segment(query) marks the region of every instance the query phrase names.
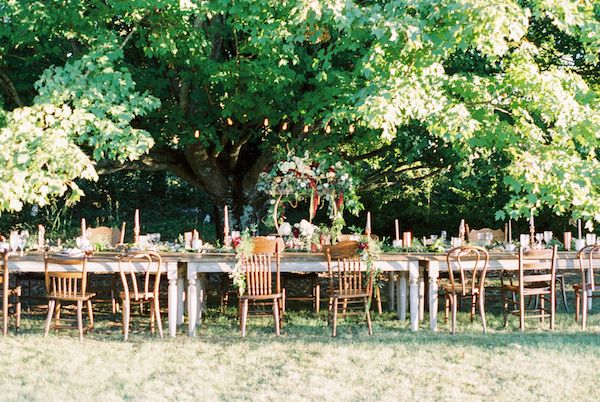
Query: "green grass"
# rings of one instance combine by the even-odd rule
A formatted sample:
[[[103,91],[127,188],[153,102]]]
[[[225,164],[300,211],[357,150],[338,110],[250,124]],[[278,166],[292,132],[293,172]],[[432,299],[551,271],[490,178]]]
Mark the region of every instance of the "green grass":
[[[374,336],[369,336],[363,323],[358,319],[342,320],[337,339],[331,338],[324,316],[316,317],[310,312],[289,311],[282,337],[275,337],[271,319],[251,319],[247,339],[240,339],[235,313],[232,308],[224,317],[210,309],[196,339],[187,338],[182,328],[176,339],[153,337],[138,317],[128,342],[122,342],[119,325],[111,322],[109,315],[97,315],[97,328],[80,343],[74,332],[63,332],[43,338],[43,315],[27,315],[21,332],[0,340],[0,386],[3,400],[100,400],[105,401],[128,400],[284,400],[288,401],[307,400],[556,400],[564,399],[599,400],[600,392],[597,383],[600,366],[600,313],[591,314],[588,332],[582,332],[573,320],[572,314],[559,313],[556,330],[552,332],[536,321],[530,321],[528,330],[524,335],[518,331],[516,318],[504,329],[499,314],[488,313],[488,335],[482,335],[479,319],[470,324],[466,313],[460,313],[458,335],[452,336],[440,313],[440,330],[436,334],[428,331],[428,320],[424,321],[419,332],[411,334],[408,322],[398,322],[390,312],[374,318]]]

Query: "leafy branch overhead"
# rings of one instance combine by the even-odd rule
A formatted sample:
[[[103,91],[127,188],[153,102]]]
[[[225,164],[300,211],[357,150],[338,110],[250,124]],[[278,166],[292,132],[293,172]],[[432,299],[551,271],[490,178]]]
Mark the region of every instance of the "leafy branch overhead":
[[[232,205],[236,217],[264,212],[265,196],[256,187],[261,172],[289,151],[336,155],[350,162],[361,187],[385,203],[377,194],[409,194],[451,174],[462,178],[495,176],[490,191],[509,195],[497,218],[528,216],[530,208],[551,208],[554,212],[600,222],[598,150],[600,126],[600,6],[593,0],[513,0],[279,1],[273,0],[205,1],[93,0],[66,2],[13,1],[0,5],[0,49],[0,89],[7,112],[4,141],[28,141],[20,153],[31,155],[37,149],[31,133],[15,140],[20,103],[38,111],[49,103],[61,111],[62,135],[72,147],[65,170],[53,169],[59,178],[47,195],[64,192],[77,176],[94,178],[93,161],[102,161],[103,171],[127,168],[166,169],[206,192],[214,205]],[[3,200],[4,208],[46,199],[33,187]],[[53,133],[54,126],[44,127],[46,114],[40,111],[27,118],[42,133]]]

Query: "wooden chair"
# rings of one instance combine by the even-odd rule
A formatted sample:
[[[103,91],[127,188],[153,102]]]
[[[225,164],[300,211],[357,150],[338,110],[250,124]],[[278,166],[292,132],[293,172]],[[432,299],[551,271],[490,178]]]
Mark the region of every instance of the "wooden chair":
[[[110,274],[96,275],[97,278],[102,278],[102,280],[95,280],[95,290],[96,296],[93,301],[96,303],[111,303],[113,318],[116,318],[118,306],[117,301],[117,284],[119,279],[118,274],[114,274]],[[121,235],[121,230],[104,226],[86,229],[86,235],[91,245],[95,246],[99,245],[103,247],[114,247],[119,244]]]
[[[481,243],[485,242],[485,235],[491,232],[492,236],[492,240],[499,242],[504,242],[505,238],[505,232],[501,229],[497,229],[483,228],[481,229],[474,229],[469,231],[467,235],[468,241],[474,243],[480,242]]]
[[[354,241],[344,241],[331,246],[324,247],[324,253],[327,260],[329,280],[329,307],[328,322],[332,322],[332,336],[336,337],[337,320],[339,315],[343,316],[354,315],[365,315],[369,332],[372,336],[372,326],[369,308],[370,304],[373,279],[372,274],[363,281],[363,273],[361,267],[361,260],[357,253],[358,242]],[[337,310],[341,307],[341,312]]]
[[[3,327],[3,335],[6,336],[8,332],[9,319],[12,315],[16,317],[16,330],[18,331],[20,327],[21,313],[21,286],[10,287],[8,263],[9,255],[8,250],[2,251],[2,265],[0,265],[0,283],[2,286],[2,305]],[[13,302],[9,304],[9,298],[13,297]],[[9,309],[13,308],[15,311],[9,314]]]
[[[120,230],[116,228],[110,228],[106,226],[101,226],[94,228],[87,228],[86,233],[87,237],[91,244],[92,245],[100,244],[105,247],[113,247],[119,243],[121,234]]]
[[[575,294],[575,320],[578,321],[581,311],[582,325],[582,329],[585,330],[587,323],[588,297],[596,298],[600,297],[600,283],[599,270],[594,270],[594,265],[600,263],[600,245],[590,245],[580,250],[578,256],[581,274],[581,283],[575,284],[573,286]]]
[[[489,254],[484,248],[472,246],[461,246],[449,250],[446,257],[450,284],[444,285],[445,299],[445,320],[447,323],[448,311],[452,308],[452,334],[456,334],[456,327],[457,305],[465,298],[470,299],[470,318],[472,322],[478,304],[483,327],[483,333],[487,332],[485,313],[485,282],[487,270],[489,262]],[[468,260],[469,265],[473,264],[472,268],[465,267]],[[455,272],[459,274],[459,278],[455,278]]]
[[[246,284],[246,290],[244,294],[239,297],[240,320],[241,334],[244,338],[246,334],[246,325],[249,312],[249,302],[258,303],[263,305],[272,304],[272,308],[275,326],[276,335],[279,336],[281,327],[283,323],[285,300],[285,290],[281,289],[280,268],[280,254],[277,240],[264,237],[253,237],[254,248],[253,253],[242,261],[242,268],[245,274]],[[275,260],[275,277],[273,281],[272,262],[273,256]]]
[[[48,301],[48,314],[46,323],[44,336],[47,336],[51,326],[56,330],[66,328],[73,328],[73,325],[62,325],[60,322],[61,307],[63,303],[76,303],[77,307],[77,328],[79,332],[80,341],[83,340],[84,331],[91,331],[94,325],[92,304],[91,300],[95,294],[87,292],[87,258],[85,255],[80,258],[69,257],[63,258],[56,256],[52,257],[45,254],[44,260],[45,268],[45,277],[46,293]],[[84,329],[83,324],[82,310],[84,302],[87,306],[89,321],[88,326]],[[56,266],[62,266],[58,270]],[[54,325],[51,325],[54,317]],[[71,321],[69,320],[63,319],[63,321]]]
[[[554,329],[555,325],[556,299],[556,270],[557,246],[552,249],[531,250],[524,254],[522,247],[519,251],[518,271],[517,284],[508,284],[502,283],[501,287],[504,306],[504,326],[508,324],[508,314],[519,315],[521,332],[525,330],[525,319],[532,318],[539,318],[542,322],[548,314],[550,322],[550,329]],[[534,297],[539,298],[539,302],[530,310],[526,309],[525,297]],[[549,307],[545,307],[545,302],[549,302]],[[511,293],[511,297],[507,297],[507,293]]]
[[[159,296],[162,260],[159,254],[154,252],[139,252],[119,257],[119,270],[123,289],[120,293],[123,315],[123,330],[124,340],[128,339],[131,311],[131,305],[136,304],[142,306],[146,304],[150,306],[150,325],[151,333],[154,333],[156,321],[160,338],[163,338],[162,320],[161,320]]]

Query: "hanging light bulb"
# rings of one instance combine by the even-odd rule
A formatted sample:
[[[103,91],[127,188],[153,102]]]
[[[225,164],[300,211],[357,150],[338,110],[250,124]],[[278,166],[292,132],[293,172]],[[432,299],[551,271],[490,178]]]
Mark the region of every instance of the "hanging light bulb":
[[[288,129],[288,123],[286,122],[284,122],[282,126],[282,130],[285,131]]]
[[[267,127],[269,126],[269,119],[267,118],[265,118],[263,124],[266,128]]]
[[[200,134],[200,131],[199,130],[195,130],[194,135],[195,138],[199,138]]]
[[[303,130],[304,133],[308,133],[309,129],[309,126],[305,124]]]
[[[325,132],[328,134],[332,133],[331,132],[331,128],[328,124],[325,129]]]
[[[352,123],[349,127],[349,132],[350,134],[354,133],[355,129],[354,125]]]
[[[227,125],[230,126],[234,125],[233,124],[233,121],[229,116],[226,121],[227,121]]]

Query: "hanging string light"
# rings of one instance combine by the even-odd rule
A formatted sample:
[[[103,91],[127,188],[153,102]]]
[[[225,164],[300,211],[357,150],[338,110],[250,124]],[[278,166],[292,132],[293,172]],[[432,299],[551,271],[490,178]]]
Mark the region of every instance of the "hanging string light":
[[[200,134],[200,131],[199,130],[195,130],[194,135],[195,138],[199,138]]]
[[[282,126],[282,130],[285,131],[288,129],[288,125],[287,121],[284,121],[283,125]]]
[[[269,126],[269,119],[267,118],[265,118],[263,124],[266,128],[267,127]]]
[[[325,128],[325,132],[328,134],[332,133],[331,132],[331,128],[330,125],[327,125]]]
[[[308,133],[309,129],[309,126],[306,124],[305,123],[303,130],[304,133]]]
[[[230,126],[234,125],[233,124],[233,121],[229,116],[226,121],[227,121],[227,125]]]
[[[355,129],[354,125],[352,123],[349,127],[349,132],[350,134],[354,133]]]

